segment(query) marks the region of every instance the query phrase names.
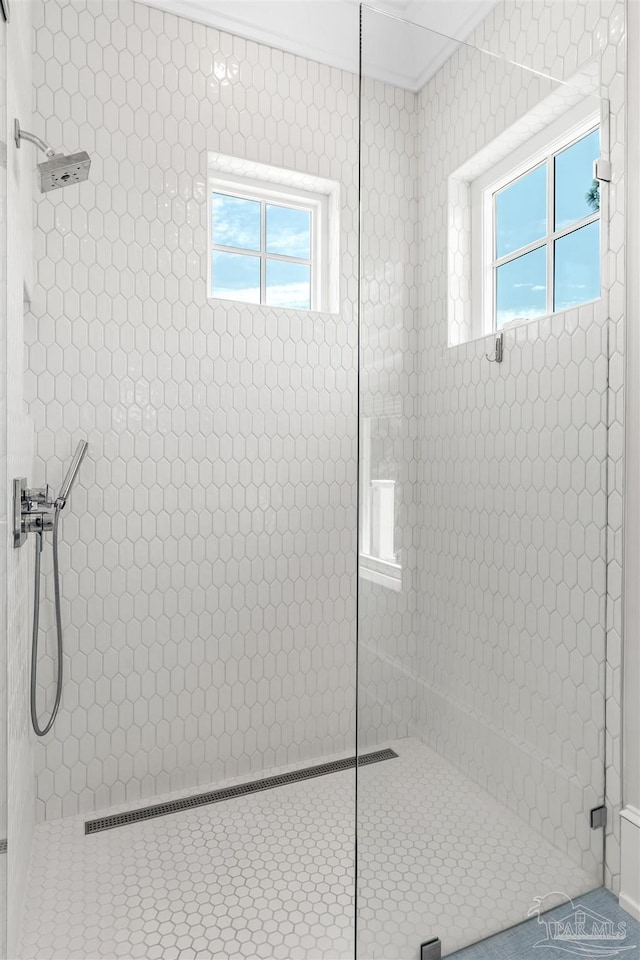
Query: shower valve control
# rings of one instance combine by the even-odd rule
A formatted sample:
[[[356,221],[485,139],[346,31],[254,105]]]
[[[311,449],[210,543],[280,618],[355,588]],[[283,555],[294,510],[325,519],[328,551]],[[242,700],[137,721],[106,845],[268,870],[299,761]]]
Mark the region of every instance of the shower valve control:
[[[41,533],[53,529],[54,513],[54,495],[49,485],[39,488],[28,488],[26,484],[26,478],[15,478],[13,494],[13,523],[14,547],[19,547],[26,541],[28,532]]]

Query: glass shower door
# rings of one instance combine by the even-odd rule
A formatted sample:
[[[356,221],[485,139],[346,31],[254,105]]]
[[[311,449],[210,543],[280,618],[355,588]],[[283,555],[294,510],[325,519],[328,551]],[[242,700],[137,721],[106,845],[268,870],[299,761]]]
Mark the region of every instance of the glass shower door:
[[[607,186],[593,178],[592,161],[608,154],[607,110],[599,97],[599,73],[588,57],[560,82],[485,51],[500,48],[500,23],[491,18],[465,43],[364,7],[361,25],[361,144],[360,457],[358,750],[389,749],[396,756],[357,768],[357,955],[361,960],[418,958],[425,941],[446,955],[525,919],[531,907],[547,909],[603,884],[603,829],[591,829],[591,814],[604,803],[608,275]]]

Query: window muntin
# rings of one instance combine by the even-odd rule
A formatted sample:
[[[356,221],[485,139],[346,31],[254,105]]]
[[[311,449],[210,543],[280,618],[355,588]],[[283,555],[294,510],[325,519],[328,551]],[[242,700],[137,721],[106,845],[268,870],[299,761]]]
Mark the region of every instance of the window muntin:
[[[210,297],[292,309],[313,310],[321,309],[321,293],[322,273],[321,252],[325,241],[322,236],[325,207],[324,198],[305,195],[303,191],[288,192],[252,184],[243,189],[241,184],[212,183],[211,193],[210,250]]]
[[[600,210],[598,182],[593,179],[593,162],[599,157],[599,128],[592,123],[589,128],[531,161],[524,170],[487,189],[485,209],[491,225],[490,263],[486,283],[485,310],[490,322],[487,331],[503,329],[506,325],[534,319],[596,299],[600,296],[600,241],[599,228]]]

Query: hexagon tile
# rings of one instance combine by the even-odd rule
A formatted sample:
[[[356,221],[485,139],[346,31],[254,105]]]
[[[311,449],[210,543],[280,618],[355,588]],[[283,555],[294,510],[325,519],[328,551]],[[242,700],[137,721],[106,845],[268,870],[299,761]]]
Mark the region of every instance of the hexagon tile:
[[[87,836],[79,816],[38,826],[29,879],[30,896],[19,953],[23,960],[73,960],[93,956],[156,960],[261,957],[277,960],[349,960],[353,955],[354,771],[347,771]],[[598,886],[598,880],[584,873],[515,816],[418,741],[407,739],[390,743],[400,757],[361,768],[358,773],[359,931],[358,955],[367,960],[416,956],[420,940],[439,935],[447,953],[525,918],[533,897],[559,890],[573,896]]]

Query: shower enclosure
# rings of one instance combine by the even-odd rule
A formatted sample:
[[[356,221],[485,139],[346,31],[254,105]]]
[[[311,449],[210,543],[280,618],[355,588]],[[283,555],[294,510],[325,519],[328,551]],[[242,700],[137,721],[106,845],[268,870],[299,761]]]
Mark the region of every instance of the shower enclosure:
[[[618,413],[609,388],[620,308],[620,211],[613,206],[622,166],[608,167],[621,138],[620,2],[593,20],[558,4],[540,30],[531,4],[487,6],[476,23],[463,3],[448,36],[435,31],[431,4],[419,25],[365,5],[350,9],[348,63],[308,59],[132,0],[101,4],[33,0],[35,114],[23,123],[45,141],[92,156],[88,180],[35,198],[35,288],[25,320],[25,397],[36,435],[34,482],[58,488],[73,448],[86,437],[90,447],[62,523],[60,551],[65,647],[63,697],[52,732],[32,746],[37,785],[31,799],[19,756],[9,753],[10,805],[35,803],[36,828],[15,827],[14,886],[26,891],[20,932],[9,932],[9,956],[189,956],[417,960],[446,955],[604,883],[605,767],[616,777],[615,757],[605,756],[605,677],[618,485],[608,446]],[[48,717],[56,690],[53,572],[45,553],[37,713]],[[300,228],[269,239],[274,209],[317,211],[326,232]],[[323,247],[326,288],[303,280]],[[298,279],[271,283],[273,264]],[[562,61],[552,37],[570,35]],[[219,280],[224,261],[239,271]],[[223,223],[222,209],[244,218]]]

